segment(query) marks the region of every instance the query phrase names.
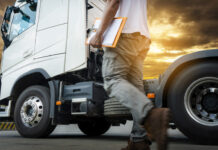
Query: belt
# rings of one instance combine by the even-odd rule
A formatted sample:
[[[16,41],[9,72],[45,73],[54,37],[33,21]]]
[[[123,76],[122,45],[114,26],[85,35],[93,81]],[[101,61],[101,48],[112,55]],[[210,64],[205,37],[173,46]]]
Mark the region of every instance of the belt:
[[[136,32],[132,33],[122,33],[123,35],[128,37],[129,35],[137,37],[138,36],[140,36],[146,39],[149,39],[149,40],[151,44],[151,40],[150,39],[143,35],[139,32]]]
[[[133,33],[129,33],[132,34],[134,36],[143,36],[144,38],[148,38],[147,37],[143,35],[139,32],[135,32]]]
[[[140,36],[142,34],[139,32],[130,33],[134,36]],[[143,34],[142,36],[144,36]]]

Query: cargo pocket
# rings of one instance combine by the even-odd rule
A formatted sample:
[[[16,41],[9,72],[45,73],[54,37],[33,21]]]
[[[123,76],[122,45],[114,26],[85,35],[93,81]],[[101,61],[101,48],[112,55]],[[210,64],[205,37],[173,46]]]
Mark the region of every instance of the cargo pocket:
[[[102,72],[103,79],[104,78],[109,77],[116,73],[115,64],[116,60],[118,56],[118,54],[112,50],[109,50],[107,49],[104,54],[103,57]]]

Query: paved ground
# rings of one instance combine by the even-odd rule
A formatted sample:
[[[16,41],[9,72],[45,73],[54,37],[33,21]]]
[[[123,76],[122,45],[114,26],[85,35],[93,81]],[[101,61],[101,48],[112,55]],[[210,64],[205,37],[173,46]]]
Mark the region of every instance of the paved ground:
[[[0,132],[0,150],[118,150],[126,145],[126,141],[127,141],[131,126],[131,121],[126,126],[118,127],[113,127],[104,135],[100,137],[96,138],[89,138],[84,135],[79,131],[78,127],[74,125],[66,126],[58,126],[54,133],[48,138],[44,139],[28,139],[20,137],[17,132]],[[217,146],[199,145],[193,143],[178,131],[176,130],[169,130],[170,140],[169,150],[218,150],[218,143]],[[154,150],[156,149],[156,145],[154,142],[151,147]]]

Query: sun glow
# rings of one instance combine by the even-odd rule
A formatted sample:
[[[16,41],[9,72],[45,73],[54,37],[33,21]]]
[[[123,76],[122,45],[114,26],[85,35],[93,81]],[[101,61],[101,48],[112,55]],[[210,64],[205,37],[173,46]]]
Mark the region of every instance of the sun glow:
[[[177,38],[182,34],[179,33],[168,33],[167,36]]]
[[[149,52],[154,54],[157,53],[155,54],[160,53],[164,53],[164,51],[165,49],[160,47],[157,43],[152,43],[150,47],[150,51]]]
[[[172,63],[179,58],[183,56],[184,55],[179,55],[181,56],[173,57],[163,57],[159,59],[155,59],[156,62],[163,62],[168,63]]]

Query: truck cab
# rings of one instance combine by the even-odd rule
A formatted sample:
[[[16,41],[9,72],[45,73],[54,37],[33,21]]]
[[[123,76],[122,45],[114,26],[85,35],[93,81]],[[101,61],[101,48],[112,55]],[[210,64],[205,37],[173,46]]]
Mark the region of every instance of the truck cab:
[[[14,6],[7,7],[2,27],[1,29],[5,46],[2,59],[1,68],[1,97],[0,95],[2,109],[1,114],[1,120],[10,119],[16,123],[17,129],[23,136],[32,137],[41,137],[48,133],[44,131],[53,130],[56,124],[67,124],[81,120],[81,116],[86,117],[88,116],[87,104],[91,102],[90,107],[96,107],[96,109],[89,111],[90,116],[100,118],[108,130],[110,125],[102,115],[104,100],[107,98],[102,86],[101,68],[100,68],[103,51],[93,52],[89,51],[88,47],[85,43],[87,36],[88,25],[87,20],[88,10],[91,6],[85,1],[78,0],[74,1],[70,0],[62,0],[58,1],[48,0],[17,0]],[[31,101],[30,95],[21,100],[20,105],[18,100],[24,91],[35,87],[42,90],[46,97],[44,97],[45,101],[39,98],[41,96],[33,96]],[[39,130],[35,130],[43,119],[47,125],[42,125],[44,132],[39,132]],[[23,124],[20,128],[15,120],[17,114],[19,119],[17,121]],[[30,127],[37,132],[26,132]],[[82,119],[85,120],[95,120],[93,119]],[[79,111],[84,108],[83,112]],[[56,102],[60,104],[56,106]],[[94,104],[96,100],[98,103]],[[92,93],[96,90],[95,94]],[[74,117],[78,119],[72,119]]]
[[[103,87],[103,81],[101,72],[101,68],[104,51],[100,50],[92,50],[85,44],[88,33],[92,23],[92,10],[95,9],[94,0],[17,0],[14,6],[10,6],[6,9],[1,31],[5,46],[2,54],[1,69],[0,115],[0,121],[14,121],[17,129],[20,134],[25,137],[37,138],[47,136],[55,129],[56,125],[63,124],[78,124],[79,128],[86,134],[92,136],[100,135],[104,133],[113,125],[125,124],[126,121],[132,119],[131,115],[128,109],[121,105],[117,99],[108,97]],[[183,56],[176,61],[157,79],[145,80],[144,83],[146,94],[154,103],[155,107],[169,107],[173,115],[172,124],[179,128],[183,133],[192,139],[198,141],[217,141],[218,125],[218,105],[217,101],[218,93],[218,78],[217,66],[218,50],[205,50]]]

